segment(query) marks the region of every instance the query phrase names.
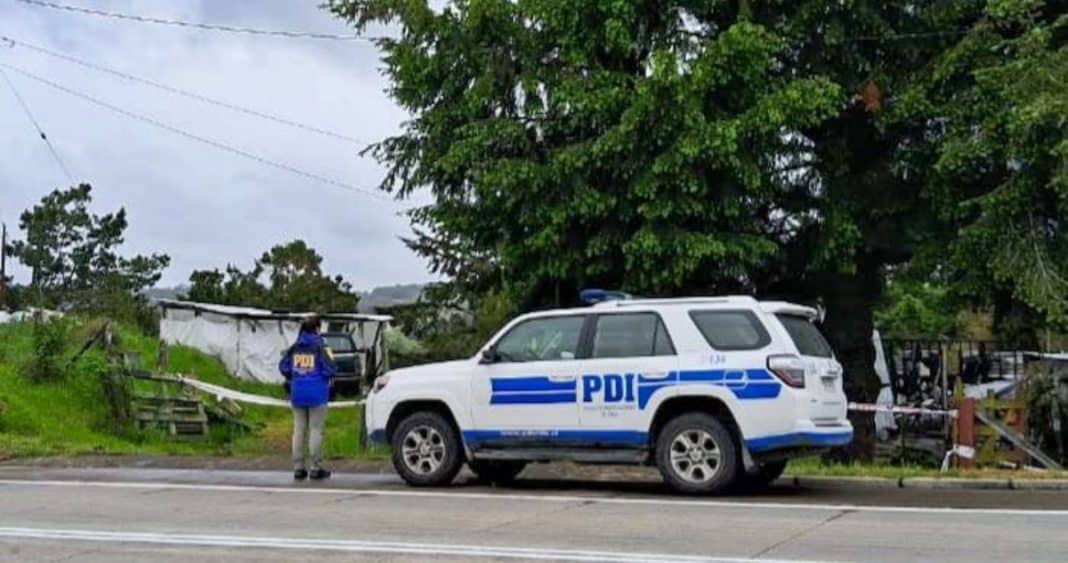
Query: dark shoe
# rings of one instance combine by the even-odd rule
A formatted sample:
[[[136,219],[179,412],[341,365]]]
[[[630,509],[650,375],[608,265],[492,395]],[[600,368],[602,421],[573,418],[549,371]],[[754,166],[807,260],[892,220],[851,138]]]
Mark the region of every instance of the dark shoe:
[[[308,471],[304,469],[299,469],[294,471],[294,480],[299,481],[305,480],[309,475]]]
[[[310,473],[310,479],[315,481],[329,479],[331,475],[331,472],[325,469],[313,469]]]

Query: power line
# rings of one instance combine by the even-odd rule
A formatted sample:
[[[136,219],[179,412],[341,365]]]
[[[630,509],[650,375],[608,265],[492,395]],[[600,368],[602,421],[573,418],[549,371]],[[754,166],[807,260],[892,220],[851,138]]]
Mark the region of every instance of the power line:
[[[0,66],[55,89],[130,118],[147,123],[156,127],[242,157],[310,179],[332,186],[361,193],[383,201],[395,202],[393,199],[377,191],[360,187],[297,168],[291,165],[275,161],[213,139],[206,138],[159,121],[153,118],[133,112],[54,82],[15,66],[0,62]]]
[[[298,122],[288,119],[212,98],[193,92],[129,74],[124,72],[106,67],[62,53],[0,35],[0,41],[5,41],[48,56],[64,60],[86,68],[150,86],[155,88],[227,109],[329,137],[350,142],[361,145],[368,145],[366,141],[341,133]]]
[[[37,0],[14,0],[23,4],[75,13],[140,22],[225,32],[291,38],[373,42],[378,38],[366,37],[353,34],[348,35],[314,32],[267,29],[225,25],[170,19],[107,11]]]
[[[20,94],[15,85],[6,72],[0,69],[0,74],[8,85],[22,109],[33,125],[42,141],[46,144],[53,158],[67,179],[69,183],[74,184],[73,177],[51,142],[34,116],[28,105]]]

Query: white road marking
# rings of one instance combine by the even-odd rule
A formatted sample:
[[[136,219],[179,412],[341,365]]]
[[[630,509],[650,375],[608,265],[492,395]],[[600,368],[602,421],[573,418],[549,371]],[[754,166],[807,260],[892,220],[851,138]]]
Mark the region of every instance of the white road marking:
[[[357,553],[380,553],[416,555],[579,561],[642,562],[684,562],[733,563],[737,562],[760,563],[784,562],[802,563],[798,560],[756,559],[737,557],[713,557],[652,553],[632,553],[525,547],[443,544],[327,539],[160,533],[121,532],[90,530],[7,527],[0,527],[0,538],[39,540],[80,541],[126,544],[182,545],[189,546],[239,548],[267,548],[301,550],[320,550]]]
[[[886,513],[953,514],[996,515],[1003,516],[1068,516],[1068,510],[934,507],[890,506],[846,504],[763,502],[719,500],[675,500],[641,497],[609,497],[589,495],[545,495],[502,493],[481,493],[454,491],[399,490],[377,489],[344,489],[177,483],[70,480],[40,480],[0,479],[0,485],[30,486],[122,488],[157,490],[191,490],[225,492],[265,492],[287,494],[321,494],[328,495],[459,499],[564,503],[584,503],[657,506],[661,507],[684,506],[692,507],[835,511]]]

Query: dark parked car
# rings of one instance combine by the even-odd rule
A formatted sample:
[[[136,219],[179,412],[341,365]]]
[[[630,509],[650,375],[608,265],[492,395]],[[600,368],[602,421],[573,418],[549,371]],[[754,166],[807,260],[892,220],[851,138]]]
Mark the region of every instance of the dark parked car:
[[[329,332],[323,334],[326,345],[330,348],[337,368],[332,394],[360,395],[360,378],[362,371],[362,354],[357,348],[351,335],[347,333]]]

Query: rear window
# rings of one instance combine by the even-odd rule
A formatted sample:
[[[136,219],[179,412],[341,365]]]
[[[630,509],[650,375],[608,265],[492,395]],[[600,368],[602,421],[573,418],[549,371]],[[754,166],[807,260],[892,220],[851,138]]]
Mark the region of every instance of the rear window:
[[[798,349],[800,355],[830,358],[833,354],[830,346],[814,324],[808,319],[802,316],[783,314],[775,315],[783,325]]]
[[[770,337],[760,321],[751,311],[741,310],[736,311],[724,310],[716,311],[691,311],[689,315],[710,346],[718,350],[750,350],[762,348],[770,343]]]
[[[349,353],[354,351],[354,346],[352,340],[346,336],[336,335],[324,335],[325,344],[334,352],[339,353]]]

